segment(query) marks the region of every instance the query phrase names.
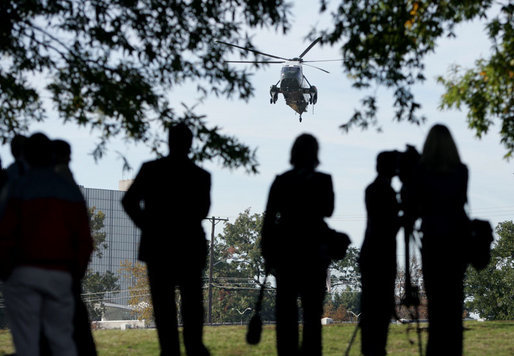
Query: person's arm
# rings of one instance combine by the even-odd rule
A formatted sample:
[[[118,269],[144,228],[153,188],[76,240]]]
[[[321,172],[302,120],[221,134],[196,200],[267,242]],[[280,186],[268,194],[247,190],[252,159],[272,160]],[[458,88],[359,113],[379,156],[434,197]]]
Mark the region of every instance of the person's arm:
[[[199,208],[199,215],[201,221],[206,218],[209,212],[211,203],[210,190],[211,192],[211,177],[209,173],[207,173],[205,178],[202,182],[202,186],[198,187],[200,191]]]
[[[325,185],[325,194],[323,216],[326,217],[330,217],[332,214],[334,210],[334,199],[335,201],[334,195],[332,179],[330,175],[327,175],[327,177]]]
[[[463,206],[468,202],[467,195],[468,186],[469,172],[466,165],[463,165],[463,176],[462,180],[463,180],[462,184],[461,193],[460,199],[462,200],[462,204]]]
[[[274,231],[276,228],[277,211],[278,180],[278,176],[271,186],[265,211],[263,220],[263,224],[261,232],[261,250],[265,263],[266,269],[269,270],[274,266],[274,246],[275,241],[273,241],[274,237]]]
[[[140,170],[129,189],[125,194],[122,199],[122,204],[124,209],[127,214],[138,228],[142,229],[144,225],[145,221],[144,216],[144,210],[141,204],[143,203],[143,193],[145,185],[144,181],[145,181],[146,172],[145,165],[143,165]]]
[[[76,272],[79,279],[83,278],[86,272],[90,257],[93,251],[93,240],[91,233],[89,222],[89,216],[85,202],[81,203],[75,203],[75,222],[74,226],[75,230],[76,246],[76,270],[72,272]]]

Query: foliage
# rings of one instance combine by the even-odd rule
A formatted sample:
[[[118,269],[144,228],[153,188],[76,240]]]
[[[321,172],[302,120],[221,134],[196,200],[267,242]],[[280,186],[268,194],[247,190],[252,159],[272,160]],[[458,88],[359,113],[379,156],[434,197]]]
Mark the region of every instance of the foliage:
[[[512,220],[499,223],[496,227],[496,233],[499,237],[491,251],[491,263],[483,270],[478,272],[472,268],[468,268],[465,283],[465,290],[467,298],[466,307],[471,311],[477,313],[483,318],[490,320],[510,320],[514,319],[514,299],[511,297],[514,289],[514,224]]]
[[[328,294],[324,306],[324,311],[323,316],[331,318],[335,321],[354,321],[358,320],[358,316],[360,313],[360,299],[361,295],[360,291],[356,291],[346,288],[346,290],[338,291]]]
[[[98,143],[93,153],[96,159],[103,155],[111,138],[119,136],[131,141],[144,142],[157,154],[161,153],[162,131],[177,121],[186,121],[192,126],[197,139],[193,154],[196,160],[219,159],[225,167],[243,167],[252,172],[257,172],[256,152],[233,137],[225,135],[219,127],[209,127],[205,115],[196,112],[194,108],[173,101],[169,93],[188,83],[196,85],[198,103],[210,95],[248,99],[254,92],[248,70],[227,65],[222,59],[232,48],[215,42],[223,41],[254,49],[250,31],[267,26],[286,34],[291,20],[290,4],[286,0],[158,1],[148,0],[132,1],[69,0],[41,1],[6,0],[0,3],[0,56],[0,137],[4,142],[14,134],[28,130],[32,122],[45,120],[47,116],[42,98],[49,97],[63,122],[70,122],[93,129],[98,133]],[[486,16],[493,4],[492,0],[447,1],[383,0],[340,0],[332,14],[332,24],[326,29],[313,28],[309,37],[323,36],[321,43],[341,46],[343,65],[355,88],[370,90],[371,94],[363,95],[362,104],[342,127],[346,131],[355,126],[363,128],[378,124],[377,113],[376,86],[385,86],[393,91],[394,120],[420,124],[425,118],[418,113],[421,105],[414,97],[413,86],[425,80],[424,58],[435,50],[437,39],[453,36],[455,26],[465,21],[484,19],[492,45],[492,57],[477,61],[476,67],[463,73],[455,67],[449,79],[439,78],[446,89],[441,108],[468,106],[468,125],[481,137],[496,120],[502,122],[501,135],[509,157],[512,153],[514,132],[512,106],[513,67],[512,2],[498,4],[498,15],[490,19]],[[327,0],[320,0],[320,13],[327,12]],[[241,56],[259,56],[240,50]]]
[[[349,247],[346,255],[343,260],[335,261],[331,264],[330,268],[331,272],[331,286],[335,288],[343,286],[348,290],[355,291],[359,291],[361,287],[360,280],[360,273],[358,263],[359,249],[354,247]]]
[[[486,132],[496,118],[502,123],[502,142],[508,150],[507,155],[512,154],[514,134],[512,93],[514,66],[512,59],[513,50],[513,3],[499,5],[499,15],[488,20],[486,14],[493,4],[492,0],[449,1],[381,0],[342,0],[332,14],[332,25],[326,30],[312,29],[309,38],[323,36],[322,43],[341,46],[344,70],[354,82],[352,87],[369,90],[373,93],[362,98],[362,105],[342,127],[346,131],[355,126],[365,128],[378,125],[375,86],[385,86],[393,91],[395,113],[392,120],[399,121],[406,120],[419,125],[426,119],[418,114],[421,105],[414,97],[413,86],[425,80],[424,58],[435,50],[437,40],[443,37],[454,37],[454,27],[460,23],[480,18],[485,20],[489,38],[493,45],[493,53],[489,60],[478,61],[476,68],[459,77],[455,69],[453,78],[440,80],[445,86],[447,91],[443,98],[442,108],[454,106],[460,107],[461,102],[469,106],[468,117],[469,126],[480,136]],[[320,12],[327,12],[327,0],[321,0]]]
[[[418,319],[428,319],[428,302],[424,288],[422,266],[420,262],[416,256],[412,256],[410,260],[410,270],[411,284],[419,289],[419,304],[417,307],[417,312],[412,306],[408,307],[403,304],[405,296],[405,289],[406,275],[404,266],[398,268],[395,284],[396,316],[400,319],[411,319],[416,316],[416,312],[418,313]]]
[[[128,260],[123,262],[122,262],[120,271],[128,278],[132,280],[132,283],[129,289],[130,296],[128,304],[134,308],[134,313],[138,320],[145,320],[149,321],[154,319],[148,279],[146,265],[138,261],[134,264]]]
[[[96,253],[97,257],[102,258],[103,254],[103,250],[107,249],[108,245],[105,241],[106,237],[106,233],[103,229],[105,225],[104,224],[105,214],[99,210],[97,212],[96,207],[90,207],[88,210],[91,234],[93,239],[93,253]]]
[[[264,277],[264,262],[260,252],[260,232],[262,228],[263,218],[263,214],[251,214],[249,207],[237,217],[233,224],[228,222],[225,226],[222,234],[218,236],[218,240],[216,246],[217,251],[222,259],[227,261],[230,265],[230,269],[252,278],[257,282]]]
[[[118,278],[111,270],[104,273],[94,272],[88,269],[82,281],[82,291],[84,300],[91,320],[100,320],[105,310],[104,299],[106,295],[116,293],[120,288],[118,282]],[[96,209],[96,207],[90,207],[88,210],[90,229],[93,240],[93,252],[98,258],[102,258],[104,250],[108,248],[108,245],[105,241],[107,232],[103,231],[105,215],[102,211]]]
[[[86,305],[91,320],[100,320],[105,311],[104,299],[107,293],[111,295],[119,291],[118,277],[112,271],[107,271],[104,273],[94,272],[88,270],[82,282],[83,293],[82,296]]]
[[[464,70],[458,66],[452,66],[449,77],[439,77],[438,81],[445,85],[446,91],[442,98],[441,107],[446,108],[455,107],[459,109],[463,103],[469,108],[467,115],[469,127],[475,130],[478,138],[487,132],[490,126],[494,124],[492,118],[499,118],[502,124],[500,129],[501,141],[507,149],[506,157],[512,156],[514,148],[514,14],[514,3],[502,6],[501,13],[490,21],[487,25],[488,34],[493,43],[491,56],[487,59],[480,59],[476,61],[475,68]]]
[[[248,321],[252,314],[251,312],[242,313],[248,308],[253,308],[258,295],[260,284],[264,278],[264,263],[260,250],[260,232],[262,228],[263,214],[251,214],[249,208],[239,214],[234,223],[226,223],[223,232],[217,236],[214,247],[213,290],[213,310],[212,321],[217,322],[231,322]],[[265,294],[262,306],[262,314],[263,320],[274,320],[274,290],[269,290]]]
[[[412,256],[410,259],[410,272],[411,284],[418,287],[421,293],[424,289],[423,280],[422,265],[416,256]],[[395,283],[395,293],[399,299],[405,294],[405,287],[406,277],[405,268],[406,267],[402,266],[397,269],[397,275]]]
[[[256,170],[255,153],[234,138],[221,134],[219,127],[208,127],[202,115],[197,115],[187,108],[182,115],[170,102],[169,91],[189,82],[196,84],[200,100],[210,94],[247,99],[253,92],[247,71],[232,69],[220,59],[231,49],[217,44],[217,40],[253,47],[248,29],[272,26],[286,32],[289,26],[287,18],[289,7],[283,0],[163,1],[144,0],[134,1],[68,0],[38,1],[7,0],[0,3],[0,56],[0,138],[4,141],[15,133],[27,130],[33,120],[42,121],[47,117],[42,98],[49,95],[63,123],[70,122],[96,130],[99,134],[99,141],[94,153],[96,158],[101,157],[109,140],[116,136],[144,142],[157,152],[160,145],[159,133],[175,121],[189,121],[201,143],[195,150],[195,158],[208,159],[219,156],[226,167],[243,166],[252,171]],[[48,83],[44,89],[35,83]]]
[[[361,279],[358,262],[359,249],[354,247],[349,247],[346,255],[343,260],[335,261],[330,265],[330,274],[331,292],[327,294],[324,306],[324,316],[329,317],[335,320],[346,320],[350,321],[355,320],[356,316],[360,313],[360,299]]]

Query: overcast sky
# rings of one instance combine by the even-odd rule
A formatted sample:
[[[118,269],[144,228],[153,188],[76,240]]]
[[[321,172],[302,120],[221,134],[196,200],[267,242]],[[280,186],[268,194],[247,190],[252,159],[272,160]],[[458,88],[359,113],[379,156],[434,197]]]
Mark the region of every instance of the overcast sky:
[[[514,212],[514,161],[502,159],[506,151],[499,143],[499,123],[492,127],[488,135],[480,140],[467,128],[464,112],[437,110],[444,87],[435,82],[436,75],[444,75],[450,65],[455,63],[469,68],[477,58],[488,54],[489,44],[483,30],[483,24],[476,22],[458,26],[456,39],[441,39],[435,52],[426,59],[426,82],[416,88],[417,99],[423,104],[422,111],[428,118],[428,122],[420,127],[406,123],[392,123],[393,114],[391,92],[383,88],[374,88],[379,98],[379,117],[383,130],[381,134],[372,128],[366,131],[354,130],[345,135],[339,128],[351,115],[364,93],[352,88],[349,80],[342,71],[340,63],[335,62],[318,65],[331,72],[327,74],[304,66],[304,73],[310,82],[318,87],[318,103],[313,109],[310,105],[300,124],[297,114],[287,106],[281,94],[275,105],[269,104],[269,86],[279,81],[280,65],[269,66],[254,73],[253,83],[257,93],[249,102],[212,98],[197,106],[197,112],[207,115],[209,124],[222,127],[224,133],[235,135],[243,142],[257,149],[260,174],[249,175],[243,170],[224,170],[216,161],[202,165],[211,172],[213,178],[211,215],[229,218],[232,223],[236,216],[246,208],[251,208],[252,212],[262,212],[265,206],[269,187],[275,175],[289,169],[289,154],[292,143],[299,134],[307,132],[316,136],[320,143],[320,170],[332,174],[336,198],[336,209],[329,223],[334,227],[349,233],[355,246],[360,247],[364,233],[366,218],[364,202],[364,189],[375,177],[375,157],[381,150],[404,149],[407,143],[415,145],[419,151],[430,128],[434,123],[443,123],[449,127],[456,141],[463,161],[468,165],[470,176],[468,195],[472,216],[490,219],[493,224],[513,218]],[[90,188],[117,189],[119,179],[132,179],[142,162],[154,158],[144,145],[129,145],[119,140],[113,141],[106,156],[96,163],[90,154],[97,141],[94,132],[71,125],[64,125],[54,118],[34,126],[30,132],[43,131],[53,138],[64,138],[72,143],[72,169],[79,184]],[[255,43],[261,51],[290,58],[298,55],[310,44],[304,38],[313,25],[322,24],[325,20],[315,17],[318,1],[302,2],[303,9],[296,4],[293,12],[295,18],[291,32],[285,36],[271,31],[259,31],[255,37]],[[304,59],[331,59],[340,57],[336,48],[315,46]],[[176,107],[181,101],[193,106],[194,93],[189,86],[169,93]],[[122,162],[116,151],[125,154],[135,170],[129,173],[122,172]],[[1,146],[0,153],[4,166],[12,161],[8,146]],[[218,225],[217,232],[221,232],[222,225]]]

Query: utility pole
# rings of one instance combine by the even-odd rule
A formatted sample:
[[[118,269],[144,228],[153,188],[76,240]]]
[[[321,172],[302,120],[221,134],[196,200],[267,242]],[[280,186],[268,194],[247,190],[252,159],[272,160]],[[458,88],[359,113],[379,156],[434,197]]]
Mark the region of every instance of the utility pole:
[[[226,222],[229,220],[227,219],[217,218],[213,216],[211,218],[207,218],[207,220],[211,221],[212,226],[211,231],[210,251],[209,268],[208,294],[208,323],[212,325],[212,278],[213,274],[214,256],[214,248],[215,228],[216,224],[221,221]]]

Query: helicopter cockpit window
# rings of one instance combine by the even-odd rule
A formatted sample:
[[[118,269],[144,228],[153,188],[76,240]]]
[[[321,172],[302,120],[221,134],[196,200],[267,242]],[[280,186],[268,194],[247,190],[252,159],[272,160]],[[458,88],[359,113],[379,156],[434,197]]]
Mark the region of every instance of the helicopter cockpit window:
[[[291,79],[302,80],[301,76],[302,76],[301,72],[300,67],[296,66],[286,66],[282,68],[281,75],[282,79],[291,78]]]

